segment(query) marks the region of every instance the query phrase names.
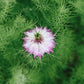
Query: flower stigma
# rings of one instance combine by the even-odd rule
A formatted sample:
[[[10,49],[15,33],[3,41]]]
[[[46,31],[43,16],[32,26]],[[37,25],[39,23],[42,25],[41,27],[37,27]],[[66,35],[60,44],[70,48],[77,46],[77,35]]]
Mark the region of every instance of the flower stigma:
[[[35,35],[35,42],[41,42],[42,38],[41,39],[41,34],[37,33]]]

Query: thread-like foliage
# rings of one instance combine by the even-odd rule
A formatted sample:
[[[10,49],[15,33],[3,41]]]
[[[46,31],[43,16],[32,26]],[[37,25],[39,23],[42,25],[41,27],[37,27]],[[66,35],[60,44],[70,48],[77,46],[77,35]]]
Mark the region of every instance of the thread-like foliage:
[[[84,52],[84,9],[83,11],[84,5],[84,0],[0,0],[0,84],[83,84],[84,82],[84,57],[83,58]],[[55,37],[55,43],[56,41],[55,48],[52,50],[55,52],[49,54],[45,53],[44,56],[43,55],[40,61],[38,57],[37,56],[34,60],[34,56],[29,54],[27,51],[26,53],[24,49],[22,46],[23,42],[22,38],[24,37],[24,32],[27,30],[34,29],[36,25],[40,27],[43,27],[47,26],[47,28],[51,30]]]

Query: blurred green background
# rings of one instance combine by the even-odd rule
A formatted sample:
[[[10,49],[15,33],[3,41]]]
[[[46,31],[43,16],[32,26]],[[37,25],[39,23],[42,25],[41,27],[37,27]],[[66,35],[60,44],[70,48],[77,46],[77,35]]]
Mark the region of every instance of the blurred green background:
[[[0,0],[0,84],[84,84],[84,0]],[[34,29],[36,26],[43,27],[47,26],[47,29],[50,29],[52,33],[56,35],[54,41],[55,39],[56,45],[55,43],[55,48],[53,49],[54,53],[50,53],[50,54],[45,53],[41,60],[37,57],[34,59],[34,55],[29,55],[28,51],[27,54],[22,46],[23,42],[22,38],[24,37],[24,32],[27,30]]]

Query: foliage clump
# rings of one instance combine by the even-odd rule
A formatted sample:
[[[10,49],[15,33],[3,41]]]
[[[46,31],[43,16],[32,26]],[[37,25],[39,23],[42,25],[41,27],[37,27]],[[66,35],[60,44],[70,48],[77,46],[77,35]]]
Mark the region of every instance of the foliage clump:
[[[84,82],[84,55],[83,57],[84,53],[84,0],[0,0],[0,84],[17,84],[15,83],[22,84],[83,84]],[[34,60],[33,56],[28,53],[24,52],[24,48],[22,46],[23,42],[22,39],[24,36],[24,32],[33,28],[35,28],[36,25],[40,27],[43,26],[41,27],[47,26],[47,28],[51,30],[54,34],[55,38],[56,45],[55,43],[54,53],[46,54],[45,53],[41,60],[40,61],[38,57],[37,56]]]

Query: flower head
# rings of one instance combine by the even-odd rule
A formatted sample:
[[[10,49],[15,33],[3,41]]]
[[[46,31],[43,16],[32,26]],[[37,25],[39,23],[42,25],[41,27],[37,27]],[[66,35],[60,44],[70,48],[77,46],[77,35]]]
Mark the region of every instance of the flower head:
[[[53,52],[53,50],[55,43],[53,39],[54,39],[54,37],[52,33],[51,33],[49,28],[47,31],[46,27],[42,28],[40,28],[36,26],[36,28],[29,31],[24,32],[25,36],[23,39],[24,41],[23,47],[24,47],[26,52],[29,52],[29,54],[34,54],[34,59],[37,55],[41,60],[41,55],[42,57],[44,53],[48,53],[49,55],[49,52]]]

